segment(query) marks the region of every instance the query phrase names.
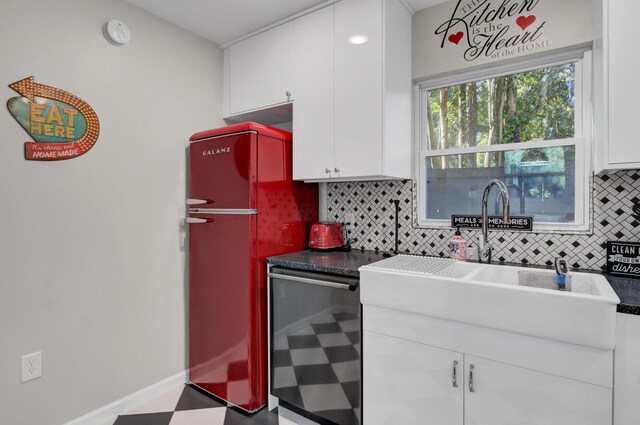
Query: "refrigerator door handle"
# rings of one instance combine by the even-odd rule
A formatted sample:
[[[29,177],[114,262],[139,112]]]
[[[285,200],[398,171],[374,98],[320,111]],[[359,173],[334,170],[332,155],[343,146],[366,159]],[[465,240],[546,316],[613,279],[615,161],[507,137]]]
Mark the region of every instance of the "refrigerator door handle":
[[[213,219],[205,219],[199,218],[189,217],[185,219],[188,224],[197,224],[210,223],[216,221]]]
[[[199,208],[195,209],[190,209],[188,213],[203,214],[217,214],[238,215],[250,215],[257,214],[257,209],[214,209]]]
[[[206,204],[214,202],[213,201],[205,199],[195,199],[191,198],[186,200],[186,204],[189,205],[199,205]]]

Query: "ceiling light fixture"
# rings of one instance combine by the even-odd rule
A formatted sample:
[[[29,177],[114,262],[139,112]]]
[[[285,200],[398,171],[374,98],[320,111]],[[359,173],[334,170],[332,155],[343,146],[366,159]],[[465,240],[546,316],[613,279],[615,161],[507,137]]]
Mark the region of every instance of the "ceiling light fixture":
[[[367,43],[369,39],[370,38],[366,35],[362,34],[355,34],[348,37],[348,42],[355,45],[359,45]]]

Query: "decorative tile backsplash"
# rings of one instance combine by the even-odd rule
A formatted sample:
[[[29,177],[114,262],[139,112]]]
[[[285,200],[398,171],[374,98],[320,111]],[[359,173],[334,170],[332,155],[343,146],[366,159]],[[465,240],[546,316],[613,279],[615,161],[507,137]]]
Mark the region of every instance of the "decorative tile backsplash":
[[[598,270],[606,268],[606,240],[640,241],[640,169],[613,173],[593,177],[591,211],[592,228],[587,234],[552,232],[537,233],[531,232],[490,231],[494,261],[543,265],[551,265],[553,257],[560,256],[566,258],[570,265],[575,268]],[[392,251],[394,246],[394,208],[391,200],[400,199],[399,230],[399,251],[416,254],[446,256],[449,241],[455,232],[450,228],[419,228],[414,225],[414,183],[410,180],[402,181],[328,183],[327,198],[328,219],[343,221],[346,213],[354,213],[355,221],[350,228],[350,236],[358,239],[352,246],[372,250]],[[480,230],[461,229],[466,240],[476,245]]]

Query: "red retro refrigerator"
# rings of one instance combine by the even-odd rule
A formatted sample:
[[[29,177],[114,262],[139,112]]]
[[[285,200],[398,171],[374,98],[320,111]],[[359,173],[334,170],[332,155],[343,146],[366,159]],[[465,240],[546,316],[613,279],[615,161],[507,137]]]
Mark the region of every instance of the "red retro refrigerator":
[[[248,412],[255,412],[267,403],[267,320],[266,257],[305,249],[306,238],[310,225],[317,220],[317,186],[292,181],[292,136],[289,132],[254,123],[243,123],[194,134],[190,139],[190,183],[188,204],[189,242],[189,381],[200,388]]]

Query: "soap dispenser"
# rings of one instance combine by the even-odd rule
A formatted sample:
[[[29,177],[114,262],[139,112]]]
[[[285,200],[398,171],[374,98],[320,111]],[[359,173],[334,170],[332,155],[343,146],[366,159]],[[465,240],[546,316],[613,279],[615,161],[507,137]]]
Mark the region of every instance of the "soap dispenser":
[[[450,258],[459,260],[463,261],[466,260],[465,251],[466,246],[466,242],[461,233],[458,225],[455,234],[449,243],[449,248]]]

